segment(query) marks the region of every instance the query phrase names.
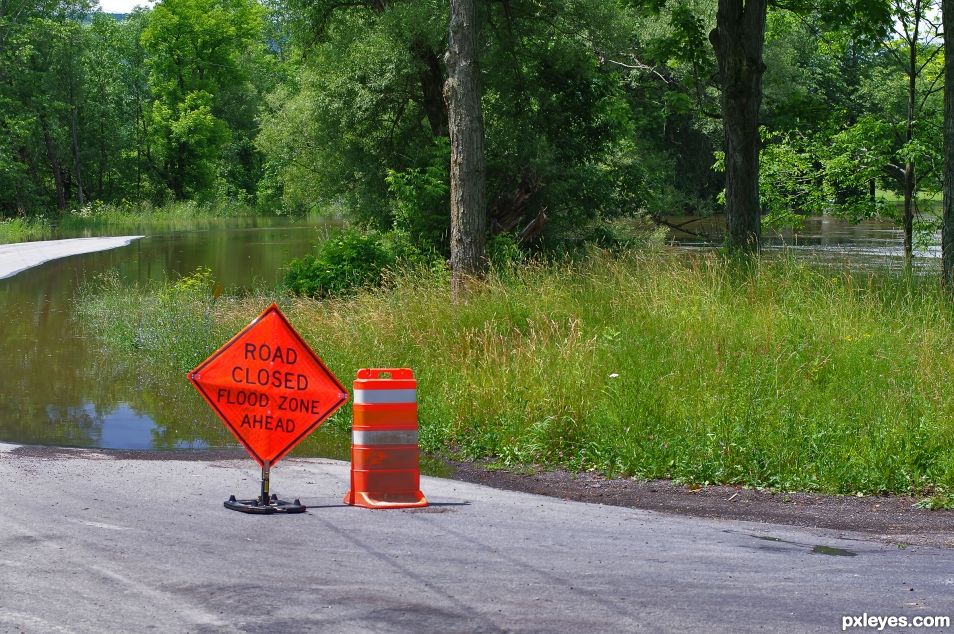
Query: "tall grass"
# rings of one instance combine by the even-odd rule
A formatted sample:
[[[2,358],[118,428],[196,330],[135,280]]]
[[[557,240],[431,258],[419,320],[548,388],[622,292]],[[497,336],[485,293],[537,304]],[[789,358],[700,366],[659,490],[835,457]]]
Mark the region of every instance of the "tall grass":
[[[430,452],[467,458],[490,458],[511,464],[541,464],[646,478],[667,477],[694,483],[725,483],[832,492],[919,492],[954,488],[954,304],[932,284],[894,275],[832,274],[790,261],[762,262],[756,272],[743,270],[714,256],[653,252],[614,257],[602,253],[573,264],[533,265],[492,275],[462,304],[451,303],[443,276],[421,271],[397,276],[387,290],[366,290],[353,298],[320,302],[278,296],[281,307],[333,370],[345,380],[361,367],[411,366],[418,375],[423,447]],[[181,381],[181,375],[255,316],[273,296],[213,297],[208,293],[155,287],[126,289],[114,282],[84,294],[79,311],[84,325],[113,355],[138,354],[160,372]]]
[[[244,218],[258,215],[254,208],[240,203],[216,202],[201,204],[191,201],[154,205],[150,203],[123,203],[111,204],[93,203],[81,208],[50,216],[40,216],[0,220],[0,244],[71,237],[107,235],[121,233],[145,233],[190,230],[211,227],[225,219]]]
[[[9,219],[0,219],[0,244],[14,243],[27,241],[47,239],[53,235],[53,224],[47,219],[42,217],[26,218],[18,217]]]
[[[64,214],[58,221],[57,230],[64,235],[92,234],[97,235],[119,232],[149,232],[185,230],[212,224],[221,219],[254,216],[254,209],[246,205],[235,203],[216,202],[201,204],[191,201],[184,201],[155,205],[148,203],[93,204]]]

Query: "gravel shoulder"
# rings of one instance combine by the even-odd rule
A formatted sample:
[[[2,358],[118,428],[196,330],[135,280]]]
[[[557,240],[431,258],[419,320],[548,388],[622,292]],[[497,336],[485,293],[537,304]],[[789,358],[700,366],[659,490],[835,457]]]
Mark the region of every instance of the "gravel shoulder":
[[[528,474],[488,469],[480,463],[453,463],[456,479],[502,489],[531,493],[575,501],[656,511],[668,514],[714,519],[757,522],[862,533],[877,540],[900,545],[925,545],[954,548],[954,510],[930,510],[916,507],[917,497],[885,495],[859,497],[801,493],[782,493],[731,486],[687,487],[663,480],[639,481],[628,479],[609,479],[590,473],[573,473],[565,471],[544,471]]]

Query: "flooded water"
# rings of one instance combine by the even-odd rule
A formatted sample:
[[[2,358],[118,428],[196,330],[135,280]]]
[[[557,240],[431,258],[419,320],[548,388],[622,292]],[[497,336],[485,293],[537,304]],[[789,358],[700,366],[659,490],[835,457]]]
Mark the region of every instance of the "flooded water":
[[[55,260],[0,281],[0,362],[0,442],[88,447],[136,449],[163,448],[199,448],[232,444],[231,437],[197,398],[185,380],[170,389],[157,390],[153,378],[134,368],[113,366],[98,348],[81,338],[72,317],[73,302],[80,285],[102,271],[116,270],[130,283],[173,278],[190,273],[201,265],[211,268],[216,279],[228,288],[245,288],[278,282],[284,262],[307,253],[327,232],[327,226],[268,219],[221,222],[201,230],[174,232],[150,236],[119,249]]]
[[[904,267],[902,244],[903,235],[899,227],[891,222],[871,219],[854,224],[832,217],[810,217],[805,219],[804,227],[798,231],[786,230],[781,232],[764,230],[765,253],[790,255],[822,265],[844,267],[854,270],[900,270]],[[669,236],[671,243],[681,248],[710,248],[719,242],[724,229],[724,215],[706,218],[674,217],[666,219],[672,224],[683,227],[685,231],[671,230]],[[927,273],[939,272],[941,264],[940,232],[927,238],[927,244],[917,246],[913,266],[916,271]]]
[[[284,263],[309,251],[328,232],[328,226],[273,220],[243,220],[209,224],[200,230],[174,231],[146,237],[124,248],[52,261],[0,282],[0,442],[87,447],[134,449],[204,448],[235,445],[231,437],[185,381],[151,376],[136,367],[117,366],[97,347],[80,337],[72,316],[73,302],[80,285],[102,271],[117,270],[128,282],[144,282],[187,275],[201,265],[211,268],[217,280],[229,288],[245,288],[277,282]],[[855,225],[827,218],[812,218],[801,232],[779,235],[769,240],[777,251],[782,244],[792,252],[820,263],[854,268],[900,268],[900,232],[888,223],[869,221]],[[346,457],[350,438],[332,425],[320,428],[306,446],[306,452],[334,457]],[[704,242],[698,236],[676,232],[670,237],[677,248],[699,248]],[[937,267],[938,247],[931,247],[918,254],[917,266],[924,271]],[[721,217],[686,224],[687,230],[716,233]],[[670,219],[677,225],[691,219]]]

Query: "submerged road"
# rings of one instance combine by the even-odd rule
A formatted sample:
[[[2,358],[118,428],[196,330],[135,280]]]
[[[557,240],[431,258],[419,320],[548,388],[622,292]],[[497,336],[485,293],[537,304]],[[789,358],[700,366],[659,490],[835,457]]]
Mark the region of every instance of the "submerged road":
[[[298,497],[311,507],[305,515],[249,516],[226,510],[221,504],[230,493],[252,497],[258,490],[258,471],[250,460],[179,460],[129,459],[94,451],[0,447],[0,632],[372,632],[840,632],[843,616],[954,616],[954,550],[888,545],[852,535],[772,525],[675,517],[639,510],[577,503],[426,477],[422,487],[433,506],[422,510],[370,511],[341,505],[348,482],[348,464],[322,459],[287,459],[273,471],[273,491],[285,498]]]
[[[126,246],[135,240],[144,236],[122,236],[118,237],[102,237],[39,241],[0,245],[0,279],[6,278],[43,263],[59,258],[108,250]]]

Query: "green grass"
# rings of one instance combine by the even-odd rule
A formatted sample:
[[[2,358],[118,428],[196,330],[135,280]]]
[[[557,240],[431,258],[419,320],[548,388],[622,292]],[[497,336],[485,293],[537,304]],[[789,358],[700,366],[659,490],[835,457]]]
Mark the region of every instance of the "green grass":
[[[19,218],[0,219],[0,244],[49,239],[53,234],[53,227],[49,220],[43,217]]]
[[[222,219],[255,216],[255,210],[247,205],[218,202],[202,204],[191,201],[184,201],[155,206],[148,203],[108,205],[91,205],[65,214],[58,222],[58,229],[65,234],[74,234],[80,232],[111,233],[119,231],[172,231],[190,229],[212,224]]]
[[[917,205],[921,212],[927,214],[940,214],[942,210],[943,201],[941,193],[921,192],[917,197]],[[876,193],[877,198],[891,207],[895,211],[890,216],[899,218],[903,210],[904,196],[890,190],[883,190],[879,189]]]
[[[644,478],[670,478],[689,483],[730,483],[787,490],[943,494],[954,487],[954,305],[932,282],[890,275],[834,274],[789,261],[762,262],[756,273],[746,272],[712,254],[692,255],[651,252],[614,257],[600,253],[576,264],[531,265],[517,271],[496,273],[462,304],[450,303],[445,276],[421,271],[396,277],[389,288],[323,302],[263,294],[213,299],[207,289],[166,287],[126,288],[114,280],[86,290],[79,307],[80,321],[114,358],[143,358],[151,375],[174,382],[275,299],[337,375],[347,380],[360,367],[410,366],[418,373],[422,445],[431,453],[473,459],[486,457],[502,465],[562,467]]]

